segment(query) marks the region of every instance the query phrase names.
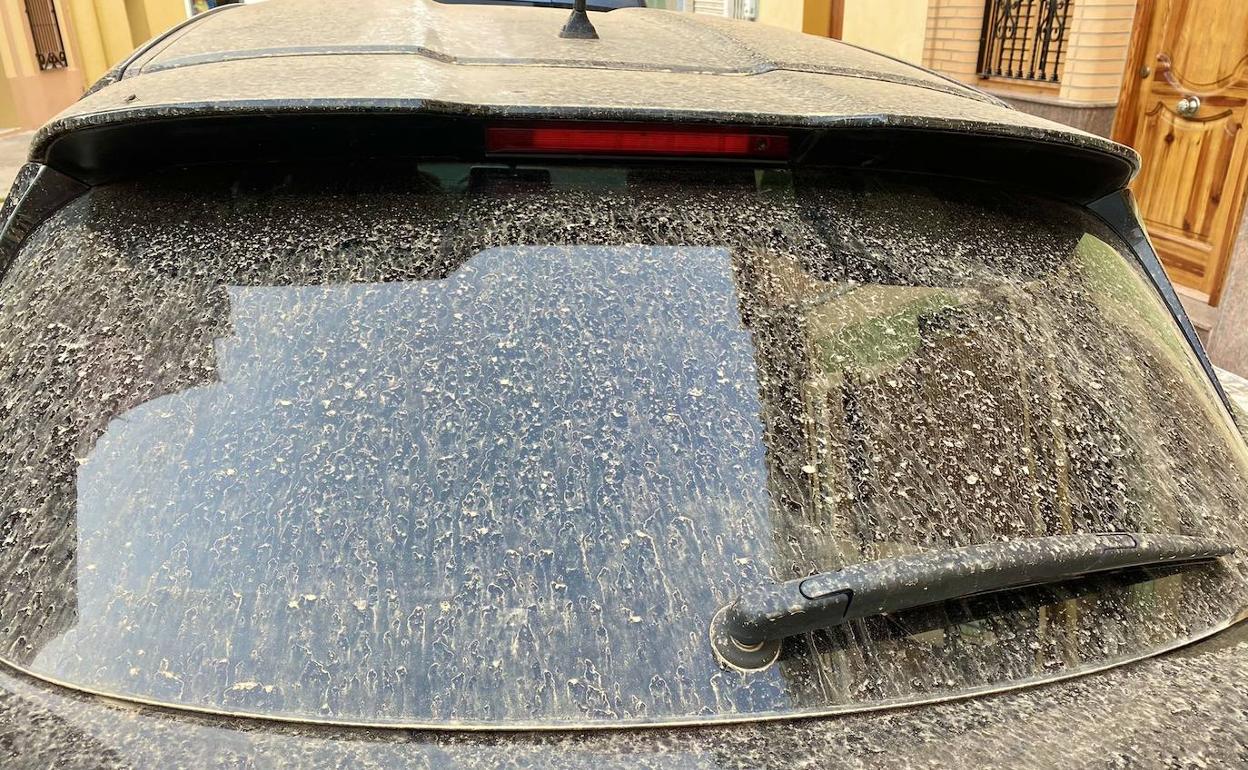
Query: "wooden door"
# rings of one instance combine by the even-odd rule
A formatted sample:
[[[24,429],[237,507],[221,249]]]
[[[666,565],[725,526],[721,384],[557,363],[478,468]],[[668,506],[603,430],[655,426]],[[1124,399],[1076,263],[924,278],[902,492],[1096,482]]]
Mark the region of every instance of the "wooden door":
[[[1248,113],[1248,0],[1139,0],[1124,85],[1114,128],[1114,139],[1134,147],[1143,157],[1142,171],[1133,186],[1146,227],[1173,281],[1194,290],[1211,305],[1216,305],[1244,203],[1248,173],[1248,133],[1242,129]]]
[[[813,34],[838,39],[842,38],[844,15],[844,0],[833,0],[821,2],[814,2],[808,0],[803,9],[802,31],[808,34]]]

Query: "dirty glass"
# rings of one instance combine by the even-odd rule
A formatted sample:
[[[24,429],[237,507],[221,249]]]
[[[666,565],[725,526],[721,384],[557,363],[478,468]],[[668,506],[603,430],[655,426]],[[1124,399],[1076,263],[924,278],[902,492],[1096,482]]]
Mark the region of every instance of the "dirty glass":
[[[719,669],[706,636],[712,614],[745,587],[887,556],[1030,536],[1120,530],[1214,536],[1244,548],[1248,466],[1243,443],[1149,282],[1118,239],[1078,209],[1001,190],[814,171],[423,167],[186,173],[99,188],[59,213],[33,236],[0,280],[0,462],[0,658],[39,676],[112,695],[217,711],[344,722],[446,726],[602,726],[757,718],[916,702],[1052,679],[1130,660],[1211,632],[1238,614],[1248,596],[1241,556],[1186,572],[1139,571],[923,608],[789,639],[776,666],[748,675]]]

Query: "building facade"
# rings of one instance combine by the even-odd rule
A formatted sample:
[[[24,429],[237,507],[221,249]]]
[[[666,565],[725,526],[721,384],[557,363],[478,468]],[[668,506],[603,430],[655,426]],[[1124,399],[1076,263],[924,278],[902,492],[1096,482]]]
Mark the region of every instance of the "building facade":
[[[712,13],[746,18],[807,33],[828,35],[927,67],[996,94],[1027,111],[1108,136],[1111,130],[1137,0],[683,0],[670,0],[667,4],[700,13]]]
[[[1135,0],[1057,0],[1053,2],[1032,2],[1013,0],[927,0],[924,53],[919,63],[995,94],[1029,112],[1106,136],[1110,135],[1135,12]]]
[[[0,128],[35,128],[81,96],[88,86],[145,41],[188,17],[189,9],[184,0],[0,0]]]

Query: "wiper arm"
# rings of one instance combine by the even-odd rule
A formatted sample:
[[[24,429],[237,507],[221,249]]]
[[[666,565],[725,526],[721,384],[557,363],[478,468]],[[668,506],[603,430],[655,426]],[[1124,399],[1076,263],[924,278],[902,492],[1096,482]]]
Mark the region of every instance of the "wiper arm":
[[[1137,567],[1205,562],[1234,552],[1234,548],[1218,540],[1169,534],[1106,533],[1063,535],[1002,542],[903,556],[848,566],[843,569],[779,583],[771,583],[748,590],[716,613],[711,625],[711,641],[717,658],[725,665],[742,670],[764,669],[778,658],[782,638],[834,626],[853,620],[985,593],[1060,582],[1100,572]]]

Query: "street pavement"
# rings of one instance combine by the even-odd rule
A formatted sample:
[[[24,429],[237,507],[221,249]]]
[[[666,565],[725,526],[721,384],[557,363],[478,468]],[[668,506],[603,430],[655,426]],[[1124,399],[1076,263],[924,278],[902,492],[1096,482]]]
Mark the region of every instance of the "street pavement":
[[[17,173],[25,162],[29,145],[34,132],[19,130],[13,130],[6,132],[0,133],[0,198],[6,195]]]

